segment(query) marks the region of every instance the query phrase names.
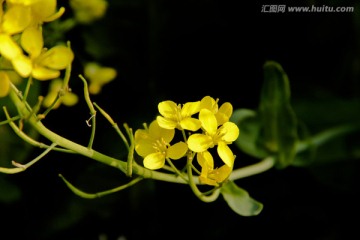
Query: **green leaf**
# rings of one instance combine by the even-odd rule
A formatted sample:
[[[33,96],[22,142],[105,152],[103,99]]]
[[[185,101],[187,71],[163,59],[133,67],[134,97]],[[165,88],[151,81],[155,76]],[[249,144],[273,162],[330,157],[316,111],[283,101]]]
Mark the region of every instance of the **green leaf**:
[[[256,112],[254,110],[246,109],[238,109],[234,111],[230,120],[238,126],[240,130],[240,135],[234,143],[244,152],[254,157],[259,158],[263,158],[268,155],[267,151],[260,145],[258,143],[259,136],[261,128],[261,122],[260,122]]]
[[[228,181],[222,186],[221,191],[221,193],[223,196],[225,200],[233,211],[242,216],[253,216],[257,215],[261,212],[263,208],[263,204],[257,201],[250,197],[247,191],[239,187],[232,181]]]
[[[259,108],[259,115],[262,122],[263,130],[264,144],[266,148],[277,156],[277,161],[276,166],[279,168],[283,168],[291,164],[296,154],[296,146],[298,138],[297,133],[297,121],[296,116],[290,104],[290,89],[288,77],[281,66],[281,65],[273,61],[267,61],[264,65],[264,83],[261,92]]]

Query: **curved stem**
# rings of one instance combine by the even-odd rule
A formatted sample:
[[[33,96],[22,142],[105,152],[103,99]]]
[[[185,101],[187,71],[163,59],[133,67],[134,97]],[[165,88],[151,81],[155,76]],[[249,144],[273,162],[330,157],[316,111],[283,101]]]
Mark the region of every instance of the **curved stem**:
[[[215,189],[210,195],[206,195],[199,190],[196,183],[194,182],[194,178],[192,175],[192,161],[193,157],[191,153],[189,153],[187,159],[187,168],[189,183],[189,185],[194,194],[202,201],[205,202],[212,202],[216,200],[219,197],[220,193],[220,189]]]
[[[243,178],[261,173],[266,171],[270,169],[274,166],[275,162],[275,161],[274,157],[270,156],[255,164],[240,168],[233,171],[229,177],[230,180],[235,180]]]

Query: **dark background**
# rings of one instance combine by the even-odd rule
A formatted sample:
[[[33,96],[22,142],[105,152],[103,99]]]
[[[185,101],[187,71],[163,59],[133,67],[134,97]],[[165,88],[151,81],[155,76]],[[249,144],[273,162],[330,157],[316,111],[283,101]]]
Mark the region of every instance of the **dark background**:
[[[117,69],[118,77],[103,88],[101,95],[92,96],[92,100],[105,109],[119,125],[125,122],[135,129],[156,117],[158,101],[171,100],[180,103],[199,100],[206,95],[233,103],[234,108],[257,108],[263,77],[263,65],[268,59],[281,63],[289,77],[295,111],[313,134],[329,126],[359,121],[360,65],[359,53],[360,7],[351,1],[299,1],[291,6],[354,6],[355,13],[262,13],[263,4],[274,5],[278,3],[202,0],[193,1],[139,0],[111,0],[106,17],[89,26],[78,26],[66,34],[76,55],[71,82],[73,91],[81,96],[82,82],[75,77],[82,72],[82,63],[92,60]],[[236,181],[238,185],[247,190],[252,197],[264,204],[264,210],[256,217],[242,217],[233,212],[220,197],[215,203],[202,203],[194,196],[188,186],[147,180],[121,192],[94,200],[82,199],[70,192],[58,176],[59,172],[84,191],[100,191],[121,185],[127,180],[122,173],[82,157],[53,152],[25,172],[14,175],[1,175],[0,179],[7,182],[8,189],[3,189],[0,194],[13,193],[16,197],[0,201],[1,239],[28,239],[107,240],[128,239],[247,239],[269,238],[284,239],[348,239],[356,236],[359,213],[359,136],[350,136],[326,146],[310,166],[304,167],[291,166],[282,170],[273,169],[262,174]],[[71,108],[63,107],[52,112],[43,122],[46,126],[65,137],[86,145],[91,132],[84,122],[91,116],[83,99],[79,104]],[[98,117],[97,133],[93,148],[115,157],[124,158],[125,153],[120,139],[106,121]],[[251,163],[255,161],[234,146],[238,162]],[[42,152],[38,149],[31,149],[27,159],[32,159]],[[345,147],[346,152],[336,150],[339,145]]]

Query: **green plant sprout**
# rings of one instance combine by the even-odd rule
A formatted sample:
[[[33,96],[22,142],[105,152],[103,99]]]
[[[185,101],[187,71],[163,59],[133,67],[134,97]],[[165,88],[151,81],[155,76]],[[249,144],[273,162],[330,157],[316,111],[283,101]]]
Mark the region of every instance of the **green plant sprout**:
[[[92,199],[114,193],[133,186],[138,182],[149,179],[178,184],[187,184],[198,199],[204,202],[213,202],[222,196],[232,210],[242,216],[256,216],[263,210],[263,204],[252,198],[246,190],[237,185],[237,180],[259,174],[273,168],[283,169],[291,165],[301,164],[300,153],[316,148],[337,137],[359,130],[359,124],[352,124],[331,128],[312,136],[303,137],[298,119],[291,105],[289,78],[278,62],[268,60],[264,65],[264,80],[258,109],[234,109],[230,101],[220,104],[220,100],[209,96],[204,96],[197,100],[181,104],[168,100],[158,103],[158,116],[149,124],[144,123],[144,129],[132,130],[131,125],[123,124],[123,131],[107,111],[91,99],[91,95],[100,94],[102,86],[112,81],[116,76],[116,72],[113,68],[102,66],[98,63],[90,62],[85,63],[85,74],[76,76],[83,84],[83,95],[91,117],[85,122],[91,129],[88,144],[80,144],[64,137],[44,125],[42,120],[62,104],[72,106],[78,102],[78,95],[70,90],[70,82],[75,81],[71,75],[73,59],[77,57],[72,51],[70,41],[60,42],[51,35],[46,36],[47,30],[58,27],[63,34],[78,24],[89,24],[104,15],[107,5],[105,1],[91,1],[92,7],[88,1],[74,0],[69,2],[74,12],[74,17],[61,22],[60,19],[65,10],[63,7],[57,10],[55,0],[0,0],[2,7],[0,11],[0,96],[4,102],[2,108],[6,119],[1,119],[0,128],[10,127],[21,140],[33,146],[44,150],[40,155],[24,164],[12,160],[13,167],[0,167],[0,173],[13,174],[25,171],[52,151],[57,151],[66,154],[76,154],[120,170],[129,181],[125,184],[115,188],[95,193],[84,192],[68,181],[63,175],[59,175],[69,189],[80,197]],[[127,149],[127,159],[119,159],[93,149],[98,117],[105,118],[113,128]],[[45,81],[51,81],[48,96],[36,95],[37,101],[34,105],[28,98],[36,91],[32,91],[34,81],[41,84]],[[230,147],[232,145],[257,160],[253,165],[237,167],[237,159]],[[49,143],[40,142],[28,134],[28,129],[32,129],[46,139]],[[45,23],[53,24],[46,29]],[[18,83],[26,80],[25,86]]]

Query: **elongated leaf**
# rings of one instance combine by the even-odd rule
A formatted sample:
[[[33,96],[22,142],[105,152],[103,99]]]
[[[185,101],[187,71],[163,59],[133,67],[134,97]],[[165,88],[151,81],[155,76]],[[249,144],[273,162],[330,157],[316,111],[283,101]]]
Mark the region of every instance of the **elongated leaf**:
[[[290,89],[288,77],[281,66],[281,65],[273,61],[269,61],[264,64],[264,82],[261,93],[259,111],[260,116],[263,126],[263,131],[264,143],[267,149],[277,155],[277,167],[282,168],[290,165],[294,158],[296,153],[296,146],[298,138],[297,133],[297,122],[295,114],[290,103]]]
[[[231,209],[238,214],[244,216],[253,216],[257,215],[261,212],[263,208],[263,204],[257,201],[250,197],[247,191],[239,187],[232,181],[228,181],[223,185],[221,189],[221,193]]]
[[[259,136],[261,128],[261,123],[257,115],[256,111],[248,109],[238,109],[234,111],[230,120],[236,124],[240,130],[240,134],[235,143],[242,151],[254,157],[259,158],[265,158],[268,154],[264,148],[260,145],[258,143]]]

